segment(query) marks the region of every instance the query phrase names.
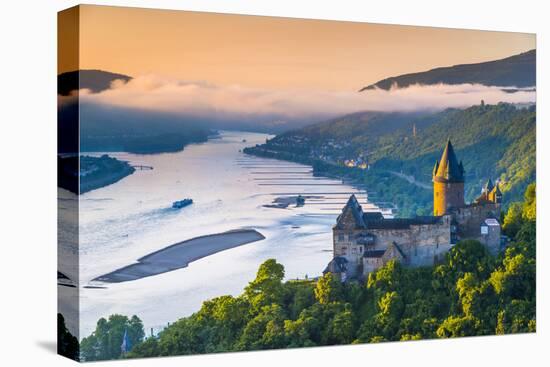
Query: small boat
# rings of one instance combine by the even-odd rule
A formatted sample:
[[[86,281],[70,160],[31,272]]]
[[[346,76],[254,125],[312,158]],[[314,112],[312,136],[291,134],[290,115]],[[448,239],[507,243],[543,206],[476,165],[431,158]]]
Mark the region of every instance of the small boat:
[[[192,204],[193,202],[193,200],[188,198],[182,200],[173,202],[172,207],[172,208],[176,209],[180,209]]]
[[[246,139],[242,139],[242,143],[246,143],[248,141]]]

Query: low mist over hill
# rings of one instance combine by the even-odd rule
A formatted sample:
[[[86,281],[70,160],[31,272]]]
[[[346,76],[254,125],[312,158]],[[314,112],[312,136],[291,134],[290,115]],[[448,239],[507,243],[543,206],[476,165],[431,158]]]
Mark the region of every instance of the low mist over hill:
[[[404,88],[414,84],[427,85],[432,85],[441,83],[450,85],[469,83],[490,86],[512,87],[523,88],[536,86],[536,50],[530,50],[530,51],[502,59],[493,61],[471,64],[465,64],[448,67],[442,67],[423,72],[411,73],[387,78],[365,87],[360,90],[361,92],[378,88],[380,89],[389,90],[394,86],[398,88]]]
[[[60,134],[80,135],[80,148],[85,151],[104,150],[119,150],[147,152],[180,150],[188,142],[204,141],[212,129],[241,130],[272,133],[280,133],[305,127],[301,133],[309,137],[310,148],[322,155],[317,149],[329,138],[344,143],[346,148],[339,153],[352,156],[369,152],[369,161],[392,158],[390,146],[398,143],[395,139],[410,134],[413,124],[419,132],[444,119],[452,110],[437,114],[447,108],[464,108],[483,100],[490,104],[501,102],[528,105],[535,101],[535,91],[534,87],[536,50],[495,61],[434,69],[427,72],[411,74],[385,79],[358,92],[351,91],[275,90],[235,85],[216,85],[203,81],[191,81],[151,74],[131,76],[98,70],[83,70],[64,73],[58,76]],[[77,146],[60,146],[60,152],[71,152],[77,150]],[[478,122],[483,127],[496,121],[492,118]],[[407,158],[415,156],[419,150],[412,150]],[[71,91],[81,89],[78,96],[71,95]],[[62,143],[79,139],[60,139]]]

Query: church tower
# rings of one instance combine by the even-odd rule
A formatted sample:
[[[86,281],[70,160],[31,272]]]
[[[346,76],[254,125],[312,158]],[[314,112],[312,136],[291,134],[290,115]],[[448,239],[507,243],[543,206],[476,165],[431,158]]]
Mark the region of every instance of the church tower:
[[[449,209],[462,207],[465,205],[464,200],[464,171],[462,162],[458,163],[450,138],[446,145],[440,160],[436,162],[433,170],[434,212],[434,216],[440,216],[446,214]]]

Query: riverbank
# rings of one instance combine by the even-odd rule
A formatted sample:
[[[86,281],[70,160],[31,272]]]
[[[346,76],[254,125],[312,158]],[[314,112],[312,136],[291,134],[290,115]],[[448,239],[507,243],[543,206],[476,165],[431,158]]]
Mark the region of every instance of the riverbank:
[[[80,159],[80,191],[80,195],[90,191],[113,184],[135,172],[135,168],[125,161],[121,161],[107,155],[102,155],[101,157],[81,156]]]
[[[168,272],[174,270],[186,267],[192,262],[215,253],[250,243],[265,239],[263,235],[256,230],[248,229],[244,229],[197,237],[172,245],[165,248],[147,255],[137,260],[137,263],[129,265],[104,275],[98,277],[92,280],[110,283],[117,283],[135,280]]]
[[[58,156],[58,186],[78,195],[115,183],[136,171],[129,163],[106,155],[98,157],[71,155],[72,156]]]

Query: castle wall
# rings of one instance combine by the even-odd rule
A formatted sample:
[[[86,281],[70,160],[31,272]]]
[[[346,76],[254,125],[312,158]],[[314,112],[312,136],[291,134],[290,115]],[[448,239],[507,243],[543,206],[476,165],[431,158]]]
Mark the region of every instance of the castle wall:
[[[364,250],[386,250],[395,242],[405,255],[405,259],[398,259],[406,265],[413,266],[425,266],[432,265],[441,258],[451,247],[450,241],[451,221],[451,216],[444,216],[441,223],[421,225],[412,225],[408,228],[402,229],[365,229],[349,231],[334,229],[333,236],[334,256],[342,256],[348,260],[348,276],[355,276],[359,270],[364,274],[374,271],[384,264],[389,259],[381,258],[363,258]],[[357,243],[357,236],[366,234],[373,235],[374,239],[373,244],[367,246],[363,243]]]
[[[406,264],[412,267],[425,266],[431,266],[435,264],[444,258],[445,254],[451,249],[453,245],[449,243],[443,243],[439,244],[411,245],[402,247],[403,251],[406,253],[408,261],[407,260]]]
[[[356,236],[366,231],[363,230],[343,230],[333,229],[333,256],[343,256],[348,262],[348,276],[352,276],[355,275],[360,265],[362,265],[362,256],[365,250],[365,246],[357,243]]]
[[[424,246],[450,243],[450,223],[445,224],[412,226],[408,229],[375,229],[367,231],[375,236],[375,241],[374,250],[385,250],[390,244],[394,242],[401,246],[409,244],[414,244],[420,246]]]
[[[457,224],[457,233],[459,239],[472,238],[476,239],[480,237],[480,225],[488,218],[499,218],[500,214],[500,204],[490,203],[485,203],[481,204],[474,204],[453,210],[453,217]]]
[[[367,274],[375,271],[384,265],[384,260],[381,258],[363,258],[363,274]]]
[[[500,224],[495,224],[493,225],[489,225],[485,226],[484,230],[481,230],[480,236],[478,240],[486,245],[487,248],[492,255],[497,255],[500,250],[501,234],[501,229]]]
[[[381,230],[381,229],[370,230],[369,233],[375,234],[375,250],[384,250],[394,242],[401,248],[405,255],[404,265],[417,266],[433,265],[437,259],[451,248],[450,239],[450,217],[444,217],[442,224],[428,225],[414,225],[409,229],[402,230],[388,229]]]

